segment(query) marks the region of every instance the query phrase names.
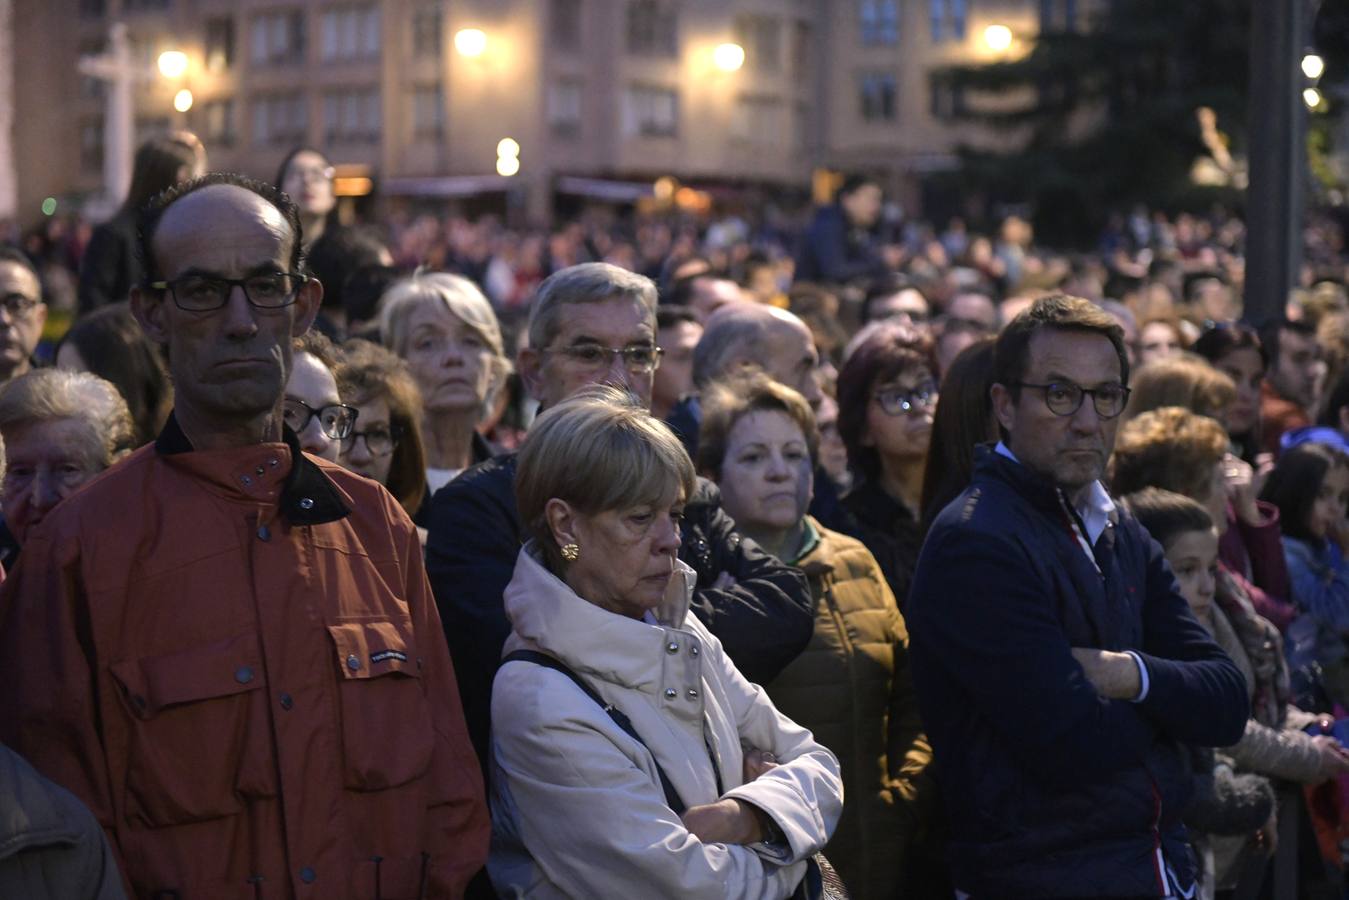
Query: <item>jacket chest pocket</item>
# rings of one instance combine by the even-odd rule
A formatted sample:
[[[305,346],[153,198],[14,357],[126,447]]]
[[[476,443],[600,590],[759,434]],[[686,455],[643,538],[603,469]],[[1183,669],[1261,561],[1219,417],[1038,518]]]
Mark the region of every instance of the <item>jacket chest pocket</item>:
[[[434,742],[432,722],[421,676],[421,663],[413,640],[410,620],[380,619],[328,625],[338,668],[346,785],[354,790],[377,791],[405,784],[425,775],[430,767]]]
[[[236,814],[247,798],[276,796],[263,668],[257,634],[249,633],[173,653],[116,662],[109,667],[129,716],[129,756],[126,780],[129,813],[154,826],[183,824]]]

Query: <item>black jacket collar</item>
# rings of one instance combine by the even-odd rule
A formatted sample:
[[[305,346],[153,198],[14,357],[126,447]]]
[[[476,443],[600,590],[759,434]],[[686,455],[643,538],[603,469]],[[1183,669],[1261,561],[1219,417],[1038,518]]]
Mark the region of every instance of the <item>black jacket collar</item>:
[[[297,437],[289,427],[283,425],[283,441],[291,451],[292,465],[279,498],[279,511],[291,525],[316,525],[340,520],[351,513],[335,486],[322,469],[302,452]],[[193,452],[193,447],[172,412],[155,443],[156,452],[164,456]]]

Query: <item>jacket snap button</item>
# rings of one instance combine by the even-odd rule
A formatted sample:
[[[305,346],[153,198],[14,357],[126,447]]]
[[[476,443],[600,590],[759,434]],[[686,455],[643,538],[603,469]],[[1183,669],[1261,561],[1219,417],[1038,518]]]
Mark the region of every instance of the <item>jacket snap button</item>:
[[[691,648],[690,652],[692,656],[696,657],[700,655],[700,648],[696,645]]]
[[[698,698],[699,694],[698,690],[690,688],[687,692],[687,697],[691,700],[695,700]]]
[[[672,642],[668,643],[666,649],[668,654],[674,654],[678,652],[679,648],[679,643],[671,641]]]
[[[260,465],[255,468],[255,475],[259,476],[263,476],[265,473],[265,468]]]
[[[347,667],[352,671],[356,671],[360,669],[361,665],[360,659],[354,654],[350,654],[346,660]]]
[[[268,461],[268,464],[272,467],[276,467],[279,465],[279,461],[274,458]]]
[[[249,666],[244,666],[237,669],[235,673],[236,681],[241,684],[248,684],[253,678],[253,671]]]
[[[316,872],[310,867],[303,867],[299,874],[302,881],[307,884],[313,883],[316,879]]]
[[[248,476],[243,476],[240,481],[246,486],[252,485],[252,479]]]
[[[263,525],[258,528],[257,533],[258,538],[263,541],[266,542],[270,540],[270,530],[267,525]]]
[[[298,504],[301,509],[306,510],[310,510],[314,505],[314,501],[310,498],[301,498]]]
[[[677,697],[677,691],[672,688],[668,688],[664,693],[666,698],[672,700]]]
[[[279,702],[283,710],[290,710],[293,706],[293,698],[287,693],[282,693],[279,697]]]

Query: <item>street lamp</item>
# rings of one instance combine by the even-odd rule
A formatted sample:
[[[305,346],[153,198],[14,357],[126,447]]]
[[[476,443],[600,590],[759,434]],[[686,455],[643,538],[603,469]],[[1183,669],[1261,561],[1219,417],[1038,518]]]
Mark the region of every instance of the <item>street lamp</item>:
[[[175,95],[173,103],[174,109],[181,113],[187,113],[192,107],[194,100],[192,92],[185,88],[178,91]]]
[[[171,80],[176,80],[184,75],[188,66],[188,59],[185,53],[175,50],[169,50],[161,53],[157,61],[158,69],[163,76]]]
[[[1308,87],[1302,91],[1302,97],[1305,105],[1311,110],[1316,110],[1323,104],[1323,96],[1317,88],[1313,87]]]
[[[454,37],[454,44],[458,53],[465,57],[474,58],[481,56],[486,49],[487,37],[482,30],[474,28],[466,28],[458,31]]]
[[[1304,75],[1310,80],[1315,81],[1319,79],[1324,72],[1325,66],[1323,58],[1319,55],[1314,53],[1308,53],[1302,58],[1301,65],[1301,69]]]
[[[1011,47],[1013,40],[1013,33],[1008,26],[1001,24],[993,24],[986,27],[983,32],[983,40],[986,47],[994,53],[1003,53]]]
[[[713,59],[716,66],[724,72],[733,72],[738,70],[743,66],[745,59],[745,51],[740,45],[732,42],[719,44],[713,51]]]
[[[519,155],[521,150],[520,145],[517,141],[509,137],[505,137],[499,141],[496,148],[497,152],[496,170],[499,175],[509,177],[516,175],[520,170],[520,164]]]

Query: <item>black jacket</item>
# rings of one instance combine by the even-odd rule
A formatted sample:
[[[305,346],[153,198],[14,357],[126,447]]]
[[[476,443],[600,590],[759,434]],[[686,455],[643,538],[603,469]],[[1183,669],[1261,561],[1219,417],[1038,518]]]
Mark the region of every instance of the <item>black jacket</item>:
[[[523,536],[514,494],[516,454],[506,454],[470,468],[433,496],[428,516],[427,569],[451,651],[468,727],[482,763],[487,768],[492,681],[511,627],[504,610],[503,593],[512,577]],[[720,509],[720,494],[712,483],[700,479],[696,495],[686,504],[679,558],[696,570],[699,585],[692,608],[704,625],[717,637],[746,679],[767,684],[805,648],[813,633],[814,607],[805,577],[736,533],[731,519]],[[708,588],[724,572],[737,582],[729,589]]]
[[[78,290],[78,308],[81,315],[103,306],[127,300],[131,289],[142,280],[142,271],[137,242],[135,213],[120,210],[113,218],[95,228],[81,260]]]
[[[902,612],[906,606],[913,573],[923,539],[922,527],[909,509],[878,486],[862,480],[839,502],[844,516],[836,529],[859,539],[877,560]]]
[[[841,284],[865,278],[873,278],[885,275],[889,270],[876,248],[871,232],[851,226],[841,206],[832,204],[818,209],[801,239],[796,255],[795,280],[799,282],[818,282]]]
[[[972,484],[937,517],[921,552],[905,616],[910,631],[913,677],[950,821],[952,871],[957,887],[977,897],[1037,897],[1158,896],[1158,847],[1184,884],[1196,875],[1181,819],[1193,788],[1186,745],[1227,746],[1241,738],[1250,709],[1241,672],[1192,616],[1159,547],[1133,517],[1121,513],[1095,544],[1091,561],[1078,543],[1057,487],[1019,464],[981,447]],[[1071,647],[1137,651],[1148,672],[1150,689],[1142,703],[1102,699],[1070,653]]]

